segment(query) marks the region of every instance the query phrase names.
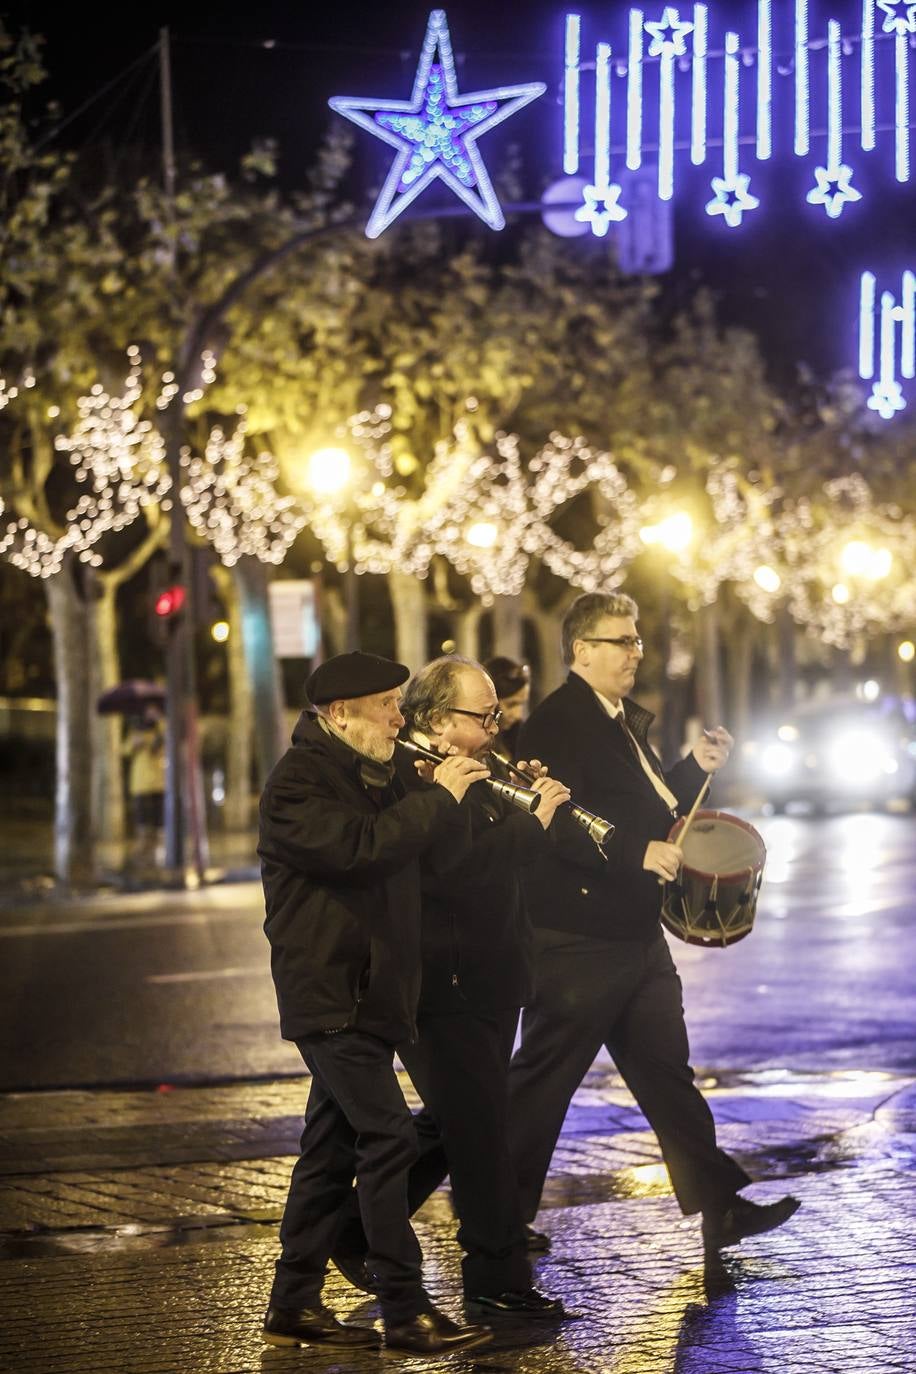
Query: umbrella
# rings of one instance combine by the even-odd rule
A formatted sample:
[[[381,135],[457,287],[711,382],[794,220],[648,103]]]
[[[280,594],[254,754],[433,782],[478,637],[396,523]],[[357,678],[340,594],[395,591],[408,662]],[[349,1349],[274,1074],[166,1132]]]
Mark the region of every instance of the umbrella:
[[[118,684],[102,693],[97,700],[97,711],[101,714],[141,715],[149,708],[164,709],[166,697],[164,685],[142,680],[129,680]]]

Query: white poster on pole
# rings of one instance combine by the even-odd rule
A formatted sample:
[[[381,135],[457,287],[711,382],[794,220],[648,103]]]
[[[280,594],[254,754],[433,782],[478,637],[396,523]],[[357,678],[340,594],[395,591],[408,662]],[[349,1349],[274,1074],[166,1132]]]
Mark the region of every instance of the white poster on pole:
[[[269,599],[274,651],[276,658],[313,658],[317,652],[319,643],[319,629],[314,582],[308,579],[275,581],[269,584]]]

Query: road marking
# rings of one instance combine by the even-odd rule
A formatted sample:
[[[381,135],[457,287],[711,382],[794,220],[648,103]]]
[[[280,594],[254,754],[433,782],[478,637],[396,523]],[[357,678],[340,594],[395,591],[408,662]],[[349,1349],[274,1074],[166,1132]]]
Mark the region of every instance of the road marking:
[[[244,967],[232,967],[218,970],[202,971],[191,971],[147,976],[144,981],[153,984],[180,983],[242,977],[260,977],[267,976],[269,972],[266,961],[263,965]]]
[[[119,918],[101,918],[90,920],[0,927],[0,938],[20,938],[50,935],[93,933],[116,930],[131,930],[167,926],[204,926],[219,922],[244,921],[260,925],[263,919],[259,912],[251,911],[215,911],[198,914],[179,913],[145,916],[141,915]]]

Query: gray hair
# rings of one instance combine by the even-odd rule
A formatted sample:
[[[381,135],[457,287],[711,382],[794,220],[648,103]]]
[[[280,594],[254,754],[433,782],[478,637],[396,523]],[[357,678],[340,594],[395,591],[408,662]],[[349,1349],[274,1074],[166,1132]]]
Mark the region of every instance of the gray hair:
[[[451,708],[456,696],[456,684],[463,670],[470,669],[485,672],[480,663],[464,655],[453,654],[439,657],[426,665],[415,674],[406,687],[401,709],[409,724],[424,733],[428,733],[440,717]]]
[[[587,638],[604,617],[627,617],[638,618],[638,605],[631,597],[623,593],[585,593],[576,598],[565,613],[561,628],[563,661],[569,667],[574,661],[573,645],[576,640]]]

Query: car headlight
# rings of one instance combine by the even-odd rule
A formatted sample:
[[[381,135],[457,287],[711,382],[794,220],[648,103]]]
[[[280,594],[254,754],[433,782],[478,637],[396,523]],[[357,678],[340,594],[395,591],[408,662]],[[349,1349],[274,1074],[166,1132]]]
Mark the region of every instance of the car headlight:
[[[831,771],[835,777],[852,785],[872,782],[882,774],[893,771],[893,759],[886,742],[879,733],[868,730],[854,730],[836,737],[831,743],[828,754]]]
[[[760,759],[762,770],[772,777],[787,777],[794,769],[796,765],[796,755],[794,750],[784,743],[772,743],[763,748]]]

